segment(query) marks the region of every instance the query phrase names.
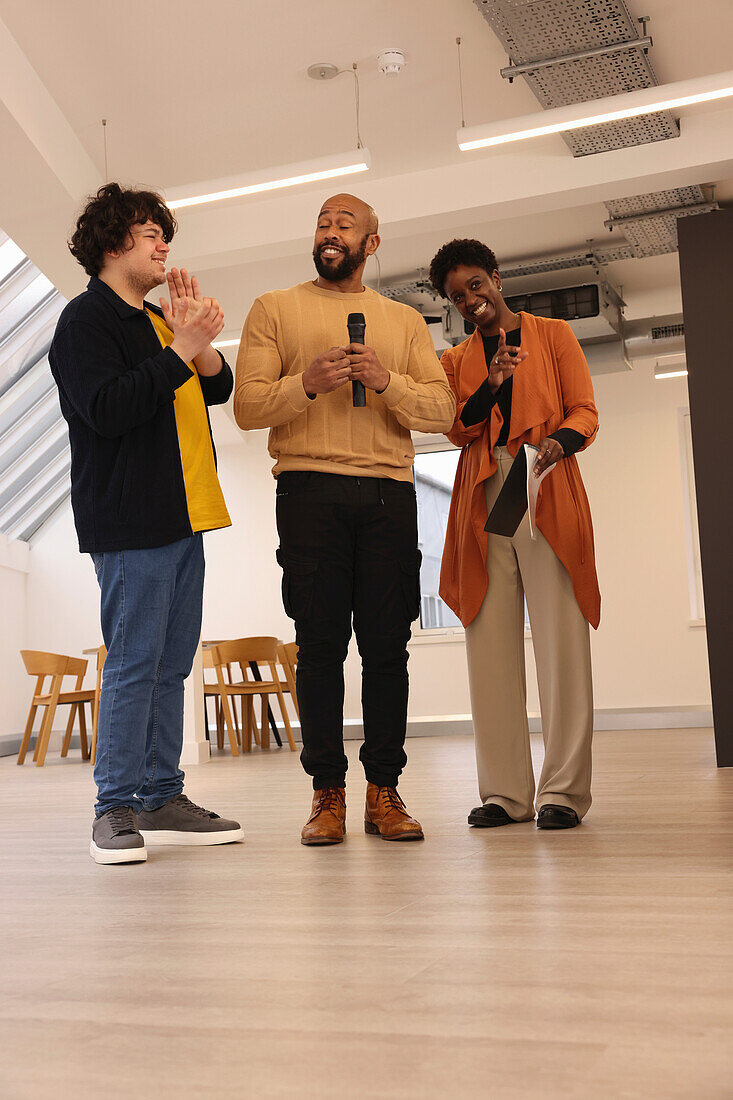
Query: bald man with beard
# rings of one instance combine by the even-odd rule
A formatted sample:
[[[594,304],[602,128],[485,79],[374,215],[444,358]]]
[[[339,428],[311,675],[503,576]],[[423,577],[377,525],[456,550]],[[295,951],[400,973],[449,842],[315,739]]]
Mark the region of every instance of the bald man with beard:
[[[366,261],[380,246],[375,210],[353,195],[340,194],[327,199],[319,212],[313,250],[317,278],[286,290],[269,292],[255,300],[245,323],[238,356],[234,407],[237,424],[246,430],[270,427],[269,451],[275,461],[276,507],[284,607],[295,623],[298,647],[297,691],[303,744],[301,759],[315,789],[310,815],[300,835],[303,845],[341,844],[345,836],[345,784],[347,765],[343,742],[344,663],[353,625],[362,662],[363,743],[360,754],[367,782],[364,828],[367,833],[394,841],[423,839],[422,827],[408,812],[396,788],[404,766],[408,692],[407,645],[420,602],[416,499],[412,471],[414,453],[410,430],[445,433],[453,424],[455,403],[423,318],[412,308],[385,298],[361,283]],[[348,343],[347,317],[360,312],[366,319],[365,344]],[[363,382],[367,405],[354,408],[350,383]]]

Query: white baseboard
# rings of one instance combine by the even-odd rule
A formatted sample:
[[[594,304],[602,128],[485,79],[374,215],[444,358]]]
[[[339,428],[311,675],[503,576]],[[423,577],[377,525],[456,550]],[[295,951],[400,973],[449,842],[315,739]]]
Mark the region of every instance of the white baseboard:
[[[611,708],[599,709],[594,712],[594,728],[598,731],[612,731],[705,728],[714,726],[711,707],[694,706],[643,708]],[[442,736],[454,734],[472,735],[473,730],[471,714],[425,716],[408,719],[407,736]],[[20,746],[21,734],[0,736],[0,757],[17,755]],[[200,763],[208,758],[208,743],[201,743],[192,752],[186,752],[181,762],[184,766]],[[344,740],[360,740],[363,735],[362,719],[345,719],[344,724]],[[541,731],[540,715],[531,713],[529,719],[530,732],[536,733]],[[73,734],[69,753],[79,754],[79,735]],[[300,741],[300,730],[298,722],[292,722],[294,740]],[[32,756],[36,737],[31,739],[28,761]],[[215,740],[215,729],[210,729],[210,737]],[[281,737],[285,741],[284,731],[280,725]],[[60,734],[64,731],[53,731]]]
[[[601,731],[702,728],[713,726],[712,709],[704,706],[684,706],[680,707],[642,708],[611,708],[599,709],[594,712],[594,730]],[[457,734],[472,735],[474,731],[471,714],[454,714],[456,715],[424,716],[408,719],[407,737],[442,736]],[[361,719],[344,719],[344,740],[360,740],[363,736],[363,725]],[[531,712],[528,716],[530,732],[541,733],[541,720],[539,714]],[[298,721],[291,723],[295,741],[301,741]]]

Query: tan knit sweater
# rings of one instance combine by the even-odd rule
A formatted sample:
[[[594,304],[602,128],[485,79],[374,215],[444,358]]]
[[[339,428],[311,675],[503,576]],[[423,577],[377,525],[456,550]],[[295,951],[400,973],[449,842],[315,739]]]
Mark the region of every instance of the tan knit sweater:
[[[360,294],[325,290],[307,282],[289,289],[269,292],[256,299],[245,322],[237,362],[234,410],[237,423],[245,430],[270,427],[269,450],[275,461],[274,476],[286,470],[306,470],[410,480],[414,453],[409,429],[443,433],[453,426],[455,402],[423,318],[412,308],[388,299],[366,287]],[[347,317],[350,312],[363,312],[366,322],[365,344],[374,348],[383,366],[390,372],[390,382],[381,395],[367,388],[367,407],[353,408],[351,384],[311,400],[304,391],[301,376],[311,362],[330,347],[348,344]]]

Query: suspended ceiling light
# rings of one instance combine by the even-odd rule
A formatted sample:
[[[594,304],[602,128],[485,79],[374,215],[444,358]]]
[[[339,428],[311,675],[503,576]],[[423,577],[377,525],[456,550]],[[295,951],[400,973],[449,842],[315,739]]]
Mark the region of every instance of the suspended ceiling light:
[[[470,127],[461,127],[457,133],[458,147],[463,151],[492,147],[526,139],[564,132],[661,111],[675,109],[733,96],[733,70],[603,98],[580,104],[569,105],[518,118]]]
[[[296,164],[267,169],[246,175],[210,181],[197,185],[201,190],[196,194],[191,194],[192,186],[166,190],[166,204],[175,210],[202,204],[237,198],[360,173],[371,169],[371,160],[369,151],[363,147],[348,153],[338,154]]]
[[[684,377],[688,374],[685,351],[680,352],[672,352],[668,354],[655,357],[654,370],[654,376],[656,380]]]

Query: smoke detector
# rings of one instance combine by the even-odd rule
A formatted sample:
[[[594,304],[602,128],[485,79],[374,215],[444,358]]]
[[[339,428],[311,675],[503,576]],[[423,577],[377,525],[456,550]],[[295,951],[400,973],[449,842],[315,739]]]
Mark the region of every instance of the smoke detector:
[[[380,52],[377,56],[377,63],[379,71],[385,75],[395,75],[401,72],[406,63],[405,52],[399,49],[388,49]]]

